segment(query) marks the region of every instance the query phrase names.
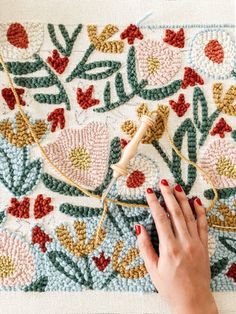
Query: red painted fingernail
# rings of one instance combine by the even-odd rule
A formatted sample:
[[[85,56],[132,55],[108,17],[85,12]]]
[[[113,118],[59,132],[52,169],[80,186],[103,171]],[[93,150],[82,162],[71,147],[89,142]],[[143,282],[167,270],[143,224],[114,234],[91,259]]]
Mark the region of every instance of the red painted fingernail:
[[[174,186],[176,187],[174,187],[177,192],[182,192],[183,191],[182,187],[178,184],[176,185]]]
[[[202,206],[202,203],[200,199],[198,198],[197,197],[196,202],[197,204],[201,206]]]
[[[146,190],[148,194],[152,194],[153,192],[152,188],[147,188]]]
[[[161,184],[165,186],[169,186],[168,181],[166,179],[162,179],[161,182]]]
[[[139,225],[135,225],[135,230],[137,237],[141,232],[141,226]]]

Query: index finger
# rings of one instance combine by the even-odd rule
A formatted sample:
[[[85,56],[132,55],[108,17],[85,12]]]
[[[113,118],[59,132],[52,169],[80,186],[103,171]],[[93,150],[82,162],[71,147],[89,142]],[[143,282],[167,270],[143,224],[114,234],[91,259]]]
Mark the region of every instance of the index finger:
[[[164,209],[160,204],[155,194],[151,188],[146,189],[146,196],[148,204],[150,208],[151,213],[153,217],[158,234],[159,237],[161,241],[174,240],[174,235],[170,222]]]

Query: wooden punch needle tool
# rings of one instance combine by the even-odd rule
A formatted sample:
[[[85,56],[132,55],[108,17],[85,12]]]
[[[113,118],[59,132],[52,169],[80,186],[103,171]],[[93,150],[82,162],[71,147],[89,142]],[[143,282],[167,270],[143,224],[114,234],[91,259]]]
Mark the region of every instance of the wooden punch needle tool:
[[[103,192],[101,200],[103,205],[105,199],[107,196],[111,188],[116,181],[120,176],[126,176],[128,173],[128,168],[130,161],[136,154],[138,150],[139,143],[140,143],[148,128],[153,126],[155,122],[152,118],[144,114],[141,118],[141,123],[133,138],[130,141],[125,147],[122,154],[120,161],[117,163],[110,166],[113,170],[113,177],[110,183],[105,191]]]

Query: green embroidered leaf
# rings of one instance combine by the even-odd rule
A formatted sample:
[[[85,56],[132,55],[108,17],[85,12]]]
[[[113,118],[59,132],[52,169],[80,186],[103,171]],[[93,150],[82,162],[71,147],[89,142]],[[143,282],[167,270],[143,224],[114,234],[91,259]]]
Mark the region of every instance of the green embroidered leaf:
[[[63,24],[59,24],[58,26],[61,34],[65,42],[66,46],[65,49],[63,46],[59,41],[56,35],[55,28],[53,24],[48,24],[48,31],[52,42],[59,51],[65,56],[70,56],[75,42],[78,36],[82,29],[82,24],[79,24],[74,30],[71,36],[71,38],[66,28]]]
[[[2,224],[6,216],[6,215],[5,211],[1,211],[0,214],[0,226]]]
[[[207,102],[205,96],[203,92],[200,87],[196,87],[194,88],[193,99],[193,119],[196,127],[200,132],[202,135],[199,141],[199,145],[201,146],[203,145],[216,118],[219,116],[220,112],[217,108],[217,110],[213,112],[211,116],[208,116],[208,107]],[[201,108],[201,121],[199,118],[200,115],[199,108]],[[200,107],[199,105],[200,102]]]
[[[236,130],[235,130],[233,131],[232,131],[231,135],[235,142],[236,140]]]
[[[167,86],[162,87],[153,89],[141,89],[139,93],[138,94],[140,97],[146,100],[156,101],[164,99],[174,94],[181,88],[182,80],[175,80],[175,81],[171,83]]]
[[[101,194],[106,187],[107,187],[111,180],[112,179],[113,171],[110,167],[110,165],[117,163],[120,159],[121,155],[121,148],[120,141],[119,137],[115,137],[111,142],[110,148],[110,152],[108,164],[108,170],[105,178],[102,184],[94,190],[94,193],[97,194]]]
[[[75,187],[62,181],[55,178],[47,173],[43,173],[41,177],[42,180],[45,186],[50,190],[57,193],[70,196],[83,196],[84,194],[79,190]]]
[[[226,199],[232,196],[236,195],[236,188],[225,188],[223,189],[218,189],[217,191],[219,200],[220,199]],[[214,199],[214,193],[212,189],[209,189],[204,191],[204,195],[207,199],[211,200]]]
[[[120,69],[121,65],[121,63],[117,61],[110,61],[104,60],[106,61],[98,61],[87,64],[79,63],[77,66],[66,80],[68,82],[69,82],[75,78],[75,77],[83,79],[92,80],[101,80],[107,78],[112,75]]]
[[[39,69],[43,69],[47,72],[48,76],[31,77],[25,76],[27,77],[14,77],[14,81],[17,85],[31,89],[44,88],[55,86],[57,87],[59,91],[58,94],[54,94],[36,93],[33,98],[40,103],[55,104],[60,104],[64,103],[68,111],[70,108],[70,102],[66,92],[62,84],[55,73],[51,69],[47,64],[47,63],[43,61],[39,55],[34,55],[35,59],[36,59],[35,63],[37,64],[36,70],[34,72]],[[31,71],[24,73],[20,73],[21,75],[31,73]],[[34,66],[30,65],[30,70]],[[26,63],[22,63],[22,67]],[[18,72],[20,71],[15,71],[14,73]],[[20,67],[20,65],[17,66]]]
[[[60,205],[59,210],[63,213],[70,216],[78,218],[88,218],[96,216],[99,216],[102,212],[102,208],[94,208],[90,207],[78,206],[67,203],[64,203]]]
[[[234,253],[236,253],[236,239],[231,238],[227,237],[219,237],[219,241],[230,251]],[[232,245],[227,241],[231,241],[233,242]]]
[[[6,65],[9,72],[10,73],[14,75],[23,75],[33,73],[38,71],[42,69],[43,68],[43,64],[40,59],[37,59],[33,62],[11,62],[6,62]],[[0,63],[0,70],[3,71],[2,65]]]
[[[228,258],[222,258],[222,259],[218,261],[212,265],[211,266],[211,279],[212,279],[219,275],[226,267],[228,263]]]
[[[31,291],[38,292],[44,292],[46,287],[48,283],[48,278],[47,276],[43,276],[41,277],[34,282],[32,283],[23,290],[26,292],[31,292],[29,291],[33,292]]]
[[[4,186],[10,190],[15,196],[22,196],[31,192],[38,182],[40,178],[41,173],[42,163],[39,159],[34,161],[30,163],[29,160],[28,147],[18,148],[8,142],[4,138],[0,137],[0,180]]]
[[[47,253],[49,259],[56,269],[67,277],[74,281],[74,282],[79,283],[82,285],[86,285],[86,280],[85,280],[81,271],[79,267],[68,255],[61,251],[52,251]]]
[[[188,157],[191,161],[195,162],[197,161],[196,144],[196,130],[190,118],[186,118],[180,126],[176,131],[174,135],[173,140],[177,148],[181,151],[185,135],[187,137],[188,153]],[[187,195],[189,193],[196,179],[197,174],[195,169],[192,165],[188,165],[187,176],[187,183],[183,180],[182,175],[182,161],[180,157],[176,153],[172,148],[172,172],[175,178],[177,183],[181,184]]]

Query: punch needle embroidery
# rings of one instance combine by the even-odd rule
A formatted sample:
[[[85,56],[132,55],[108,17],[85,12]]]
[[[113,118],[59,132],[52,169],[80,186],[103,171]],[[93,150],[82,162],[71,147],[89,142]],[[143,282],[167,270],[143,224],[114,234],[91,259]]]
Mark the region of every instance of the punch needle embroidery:
[[[87,289],[117,291],[151,292],[155,290],[136,245],[135,224],[145,225],[157,250],[159,241],[145,196],[146,188],[151,187],[160,200],[162,206],[167,209],[158,187],[160,178],[167,178],[171,184],[180,184],[187,195],[189,204],[194,212],[194,199],[199,196],[207,210],[209,233],[208,241],[211,270],[211,286],[213,291],[224,291],[235,290],[236,272],[236,137],[235,121],[236,111],[236,51],[234,39],[234,28],[223,25],[214,26],[200,25],[172,25],[151,27],[132,21],[124,25],[105,24],[73,25],[14,21],[0,24],[0,60],[1,84],[0,109],[0,291],[81,291]],[[130,161],[127,174],[119,178],[113,186],[102,205],[101,196],[111,182],[113,175],[112,165],[119,162],[126,146],[135,136],[144,114],[155,121],[146,129],[137,153]]]

